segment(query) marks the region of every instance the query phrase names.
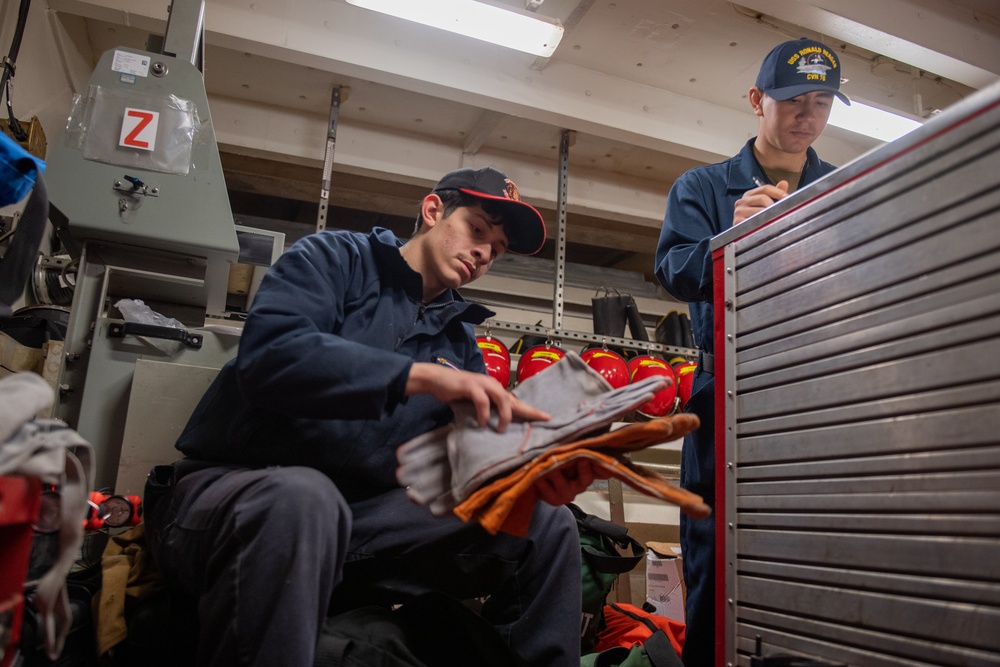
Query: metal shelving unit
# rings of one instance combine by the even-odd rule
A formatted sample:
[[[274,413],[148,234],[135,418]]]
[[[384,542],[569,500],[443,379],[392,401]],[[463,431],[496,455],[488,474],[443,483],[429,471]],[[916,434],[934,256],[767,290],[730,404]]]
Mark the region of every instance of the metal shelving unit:
[[[541,336],[557,345],[565,341],[575,341],[604,345],[666,356],[680,356],[694,360],[697,356],[697,349],[666,345],[652,341],[645,341],[628,338],[607,336],[586,332],[568,330],[563,328],[565,305],[566,259],[566,241],[569,149],[575,132],[566,129],[561,134],[557,194],[557,222],[555,232],[555,273],[553,299],[552,326],[530,325],[506,321],[490,320],[479,328],[492,331],[507,331],[515,333]]]

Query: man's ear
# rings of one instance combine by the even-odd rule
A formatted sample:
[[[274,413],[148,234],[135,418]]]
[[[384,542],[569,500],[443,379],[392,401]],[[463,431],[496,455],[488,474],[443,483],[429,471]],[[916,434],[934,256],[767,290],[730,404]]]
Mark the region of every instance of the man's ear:
[[[444,215],[444,203],[438,195],[432,193],[425,196],[421,204],[420,212],[422,220],[422,227],[432,228]]]
[[[748,98],[755,115],[759,116],[759,117],[763,115],[762,106],[764,93],[758,87],[751,87],[748,94]]]

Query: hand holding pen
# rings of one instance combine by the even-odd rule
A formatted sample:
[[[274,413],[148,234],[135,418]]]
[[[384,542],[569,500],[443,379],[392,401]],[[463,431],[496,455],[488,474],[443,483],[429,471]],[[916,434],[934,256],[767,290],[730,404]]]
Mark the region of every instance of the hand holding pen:
[[[758,177],[754,175],[753,179],[757,187],[748,191],[739,199],[735,202],[734,209],[733,226],[750,217],[788,195],[788,182],[783,180],[774,185],[764,182]]]

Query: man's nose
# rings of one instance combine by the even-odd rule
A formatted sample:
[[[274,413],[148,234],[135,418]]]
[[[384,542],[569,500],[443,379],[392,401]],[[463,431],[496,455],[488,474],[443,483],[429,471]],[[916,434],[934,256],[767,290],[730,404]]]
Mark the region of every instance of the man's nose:
[[[804,118],[812,118],[818,116],[820,112],[818,107],[814,105],[810,104],[804,104],[800,112],[800,116]]]
[[[480,261],[484,261],[490,254],[490,248],[489,244],[483,243],[479,243],[481,244],[473,245],[472,252],[475,258]]]

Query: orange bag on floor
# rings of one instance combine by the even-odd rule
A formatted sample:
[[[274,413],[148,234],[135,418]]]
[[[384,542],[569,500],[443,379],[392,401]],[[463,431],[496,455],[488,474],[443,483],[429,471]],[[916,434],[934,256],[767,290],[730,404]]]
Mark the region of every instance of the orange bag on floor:
[[[623,603],[609,603],[604,607],[605,627],[598,635],[595,651],[600,652],[618,646],[629,648],[637,644],[641,644],[657,630],[663,630],[677,654],[680,655],[684,644],[685,624],[676,620],[648,612],[631,604]]]

